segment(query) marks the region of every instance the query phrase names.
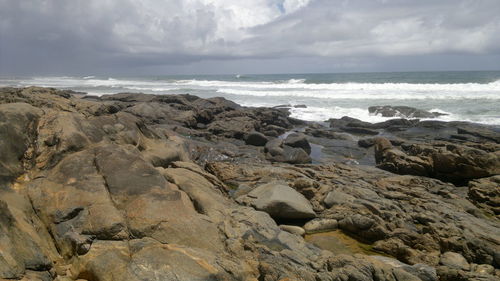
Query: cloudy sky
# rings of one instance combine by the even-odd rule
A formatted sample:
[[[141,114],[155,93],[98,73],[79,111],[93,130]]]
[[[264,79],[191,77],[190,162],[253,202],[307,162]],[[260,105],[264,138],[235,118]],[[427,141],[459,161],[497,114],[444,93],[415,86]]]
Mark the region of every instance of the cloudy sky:
[[[280,73],[377,71],[460,70],[485,70],[500,69],[500,0],[70,0],[0,0],[0,75],[23,74],[189,74],[212,73]]]

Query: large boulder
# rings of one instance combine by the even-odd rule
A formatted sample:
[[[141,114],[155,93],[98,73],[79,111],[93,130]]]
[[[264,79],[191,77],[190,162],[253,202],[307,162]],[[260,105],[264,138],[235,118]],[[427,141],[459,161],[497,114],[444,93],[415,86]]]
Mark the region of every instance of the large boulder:
[[[274,158],[279,162],[283,162],[293,164],[304,164],[311,163],[312,159],[311,158],[308,154],[307,152],[300,148],[295,148],[288,146],[285,145],[283,148],[283,153],[282,157]]]
[[[262,133],[256,132],[255,131],[247,134],[245,138],[245,143],[249,145],[260,146],[265,146],[268,141],[268,138],[264,135]]]
[[[261,185],[256,188],[239,200],[253,206],[257,209],[265,212],[278,219],[301,219],[314,218],[316,215],[312,208],[312,207],[308,200],[302,195],[287,185],[277,182],[272,182],[267,184]]]
[[[280,139],[274,139],[267,142],[265,146],[266,158],[273,162],[281,162],[293,164],[303,164],[310,163],[312,160],[308,153],[304,149],[296,147],[292,147],[287,145],[284,145],[284,141]]]
[[[311,153],[311,147],[307,139],[306,135],[305,135],[301,133],[291,133],[286,137],[284,141],[284,145],[287,145],[291,147],[297,148],[301,148],[309,154]]]

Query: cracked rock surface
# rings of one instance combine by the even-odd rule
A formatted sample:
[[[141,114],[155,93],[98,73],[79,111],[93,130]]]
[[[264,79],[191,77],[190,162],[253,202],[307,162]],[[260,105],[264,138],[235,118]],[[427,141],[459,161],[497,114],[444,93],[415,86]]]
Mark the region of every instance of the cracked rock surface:
[[[100,97],[75,95],[70,91],[32,87],[28,88],[0,88],[0,280],[81,280],[95,281],[128,280],[294,280],[369,281],[500,280],[500,243],[498,157],[498,136],[495,131],[471,124],[439,124],[414,121],[393,121],[382,124],[363,124],[350,117],[331,121],[331,128],[294,119],[283,109],[242,107],[222,98],[203,99],[190,95],[169,95],[161,96],[125,93]],[[359,138],[383,133],[386,139],[376,138],[358,142]],[[433,131],[439,140],[432,139]]]

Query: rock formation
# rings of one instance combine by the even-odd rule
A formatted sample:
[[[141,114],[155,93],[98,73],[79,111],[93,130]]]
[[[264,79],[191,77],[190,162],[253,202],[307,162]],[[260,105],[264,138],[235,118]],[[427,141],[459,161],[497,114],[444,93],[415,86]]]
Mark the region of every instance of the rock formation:
[[[125,93],[96,97],[47,88],[0,88],[0,274],[0,280],[86,280],[90,281],[131,280],[358,280],[366,281],[500,280],[498,133],[494,128],[466,123],[432,123],[416,121],[394,121],[372,124],[349,118],[333,120],[331,128],[290,118],[287,110],[276,108],[246,108],[221,98],[202,99],[191,95],[152,95]],[[326,234],[323,243],[311,244],[309,235]],[[357,146],[360,135],[382,134],[385,138],[367,138]],[[319,147],[322,154],[313,152]]]

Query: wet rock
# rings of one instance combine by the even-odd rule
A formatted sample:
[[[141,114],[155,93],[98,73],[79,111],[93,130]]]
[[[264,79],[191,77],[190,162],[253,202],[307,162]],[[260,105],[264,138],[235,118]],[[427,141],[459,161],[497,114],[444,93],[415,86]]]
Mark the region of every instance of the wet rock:
[[[370,114],[381,115],[384,117],[390,117],[413,118],[434,118],[442,115],[446,115],[446,114],[435,112],[430,112],[406,106],[372,106],[368,109]]]
[[[306,135],[305,135],[301,133],[292,133],[286,137],[284,141],[284,145],[285,145],[296,148],[301,148],[309,154],[311,153],[311,147],[307,139]]]
[[[288,146],[285,145],[283,148],[283,152],[282,157],[277,157],[272,160],[276,159],[275,161],[288,163],[293,164],[303,164],[310,163],[312,160],[308,153],[301,148],[295,148]]]
[[[361,147],[368,148],[374,145],[375,143],[375,139],[373,138],[368,138],[364,139],[361,139],[358,141],[358,145]]]
[[[379,138],[374,138],[373,140],[375,147],[374,151],[375,155],[376,162],[378,163],[382,161],[383,161],[385,152],[393,147],[391,142],[387,139],[386,138],[378,137]]]
[[[469,126],[462,126],[457,128],[457,133],[460,134],[465,134],[479,137],[484,139],[493,141],[497,143],[500,143],[500,133],[497,131],[492,130],[488,128],[475,127]]]
[[[284,153],[283,146],[283,140],[279,139],[275,138],[277,139],[273,139],[267,142],[265,146],[265,152],[270,154],[272,156],[276,156],[281,155]]]
[[[378,135],[379,133],[378,131],[371,129],[360,127],[349,127],[345,126],[347,127],[341,127],[340,129],[343,131],[354,134],[365,135]]]
[[[406,130],[418,125],[420,122],[421,124],[420,120],[416,119],[404,119],[398,118],[396,119],[392,119],[381,122],[375,123],[374,124],[370,126],[370,128],[377,129],[383,129],[387,131],[393,132],[402,131]]]
[[[264,135],[262,133],[256,132],[250,132],[245,138],[245,143],[249,145],[260,146],[265,146],[268,141],[268,138]]]
[[[346,116],[343,117],[339,119],[332,119],[328,120],[330,123],[330,127],[333,128],[351,127],[370,128],[373,124],[369,122],[365,122],[358,119]]]
[[[314,218],[316,215],[312,208],[311,204],[309,202],[304,196],[288,186],[278,182],[272,182],[256,188],[239,200],[253,206],[258,210],[264,211],[272,216],[272,217],[282,219],[301,219]]]
[[[277,137],[285,133],[286,131],[286,129],[282,127],[274,125],[268,125],[261,129],[261,131],[262,133],[267,136],[273,137]]]
[[[306,134],[314,136],[314,137],[331,139],[336,140],[343,140],[354,141],[353,137],[349,134],[345,133],[341,133],[330,130],[320,129],[315,129],[307,128],[305,132]]]
[[[274,139],[265,144],[265,152],[267,153],[266,158],[273,162],[281,162],[293,164],[301,164],[310,163],[312,160],[308,153],[301,148],[295,148],[284,144],[283,140],[279,139]]]

